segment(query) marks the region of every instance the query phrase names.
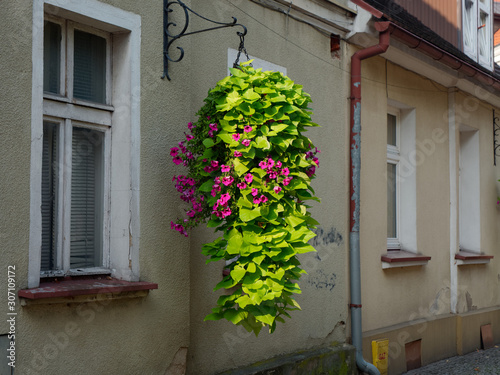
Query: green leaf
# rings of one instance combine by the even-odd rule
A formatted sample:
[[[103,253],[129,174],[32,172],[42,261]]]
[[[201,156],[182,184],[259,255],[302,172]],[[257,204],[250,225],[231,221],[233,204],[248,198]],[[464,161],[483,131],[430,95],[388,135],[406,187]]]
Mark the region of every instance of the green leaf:
[[[249,168],[245,165],[237,158],[235,158],[233,162],[234,168],[239,177],[240,176],[241,176],[249,170]]]
[[[200,186],[198,190],[202,192],[209,192],[211,191],[214,184],[215,183],[211,180],[208,180]]]
[[[204,319],[204,321],[206,321],[213,320],[213,321],[222,319],[224,316],[222,314],[218,313],[210,313],[212,314],[208,314]]]
[[[250,88],[246,90],[243,95],[243,99],[244,99],[247,101],[253,102],[254,101],[260,99],[260,95],[255,92],[254,92],[253,88]]]
[[[239,266],[235,266],[235,267],[230,273],[231,278],[236,282],[238,282],[245,276],[246,272],[246,271],[243,267]]]
[[[245,208],[241,208],[240,211],[239,217],[243,222],[247,222],[252,220],[256,218],[261,216],[260,207],[258,207],[252,210],[250,210]]]
[[[249,116],[253,115],[255,113],[255,109],[250,106],[247,102],[242,102],[244,103],[239,104],[237,108],[237,109],[241,111],[244,115]]]
[[[256,267],[255,263],[252,262],[248,264],[247,269],[248,272],[253,273],[256,271]]]
[[[306,243],[295,243],[292,245],[298,254],[301,254],[309,252],[316,252],[316,251],[313,246],[310,245]]]
[[[203,145],[207,148],[212,148],[210,147],[214,146],[214,142],[211,138],[207,138],[203,140]]]

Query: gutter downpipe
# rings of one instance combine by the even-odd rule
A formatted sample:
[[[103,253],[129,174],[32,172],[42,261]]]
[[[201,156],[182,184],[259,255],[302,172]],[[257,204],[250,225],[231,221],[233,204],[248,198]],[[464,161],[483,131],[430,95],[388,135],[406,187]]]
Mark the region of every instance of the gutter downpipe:
[[[350,138],[350,160],[351,164],[350,173],[350,290],[351,328],[352,342],[356,349],[356,363],[359,370],[372,375],[381,375],[376,367],[363,359],[362,348],[361,290],[360,251],[360,238],[359,234],[360,212],[360,178],[361,154],[361,61],[368,58],[384,53],[389,48],[390,33],[388,27],[384,30],[379,30],[379,44],[358,51],[351,56],[351,96],[350,123],[351,127]]]

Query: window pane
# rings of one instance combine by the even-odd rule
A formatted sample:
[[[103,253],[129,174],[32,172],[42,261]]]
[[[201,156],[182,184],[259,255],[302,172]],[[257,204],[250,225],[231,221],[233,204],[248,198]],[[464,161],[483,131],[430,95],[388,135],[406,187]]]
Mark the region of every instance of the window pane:
[[[396,121],[398,121],[397,120],[396,116],[389,114],[387,114],[387,144],[390,145],[397,146]]]
[[[57,94],[60,94],[60,82],[61,48],[61,25],[46,21],[45,20],[44,27],[44,91]]]
[[[56,225],[57,183],[58,179],[57,172],[57,124],[54,123],[44,122],[43,131],[42,177],[42,201],[41,205],[42,221],[42,238],[41,261],[41,271],[52,270],[56,269]]]
[[[396,176],[396,164],[387,163],[387,168],[387,238],[397,238],[397,200],[396,189],[397,185]]]
[[[488,41],[490,36],[488,34],[489,27],[487,26],[488,22],[488,15],[481,11],[480,16],[480,22],[478,36],[479,52],[480,56],[484,57],[488,57],[490,55],[488,50],[489,45]]]
[[[71,207],[71,234],[70,257],[70,268],[94,267],[102,265],[102,237],[103,193],[103,133],[93,130],[74,127],[73,131],[72,148]]]
[[[101,103],[105,103],[106,99],[106,40],[101,37],[85,32],[78,30],[74,30],[74,88],[73,96],[76,98]]]

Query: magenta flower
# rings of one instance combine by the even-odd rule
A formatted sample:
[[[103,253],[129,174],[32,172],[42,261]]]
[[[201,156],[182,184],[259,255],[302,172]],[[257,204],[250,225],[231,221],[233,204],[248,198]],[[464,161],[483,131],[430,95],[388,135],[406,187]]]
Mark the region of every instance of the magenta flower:
[[[319,168],[319,159],[316,157],[314,157],[313,160],[313,161]]]
[[[234,151],[234,157],[235,157],[237,158],[242,156],[242,153],[239,151]]]
[[[173,162],[177,165],[181,164],[184,161],[178,156],[177,156],[173,158]]]
[[[249,146],[251,141],[248,139],[243,139],[241,143],[246,147],[247,147]]]
[[[239,189],[245,189],[247,186],[245,182],[240,182],[242,183],[238,183],[237,186]]]
[[[221,182],[220,178],[218,175],[214,180],[216,184],[220,184]]]
[[[240,137],[240,134],[236,133],[234,134],[232,134],[232,139],[235,141],[239,141]]]
[[[178,153],[179,149],[176,147],[172,147],[170,150],[170,155],[174,157],[178,155]]]
[[[258,189],[256,188],[252,188],[252,192],[251,193],[253,197],[254,195],[254,197],[258,195]]]
[[[268,166],[267,168],[271,169],[274,165],[275,163],[273,159],[272,158],[268,158]]]
[[[273,189],[276,194],[279,194],[282,190],[283,189],[279,186],[275,186]]]
[[[289,170],[286,166],[285,168],[283,168],[280,172],[281,175],[288,176],[289,174]]]
[[[268,198],[266,196],[262,195],[261,194],[260,199],[261,203],[264,203],[268,201]]]
[[[247,184],[251,184],[253,180],[253,175],[249,173],[248,173],[244,178]]]
[[[260,168],[265,170],[266,168],[267,170],[268,165],[267,161],[264,160],[259,163]]]
[[[277,161],[276,163],[276,167],[279,168],[283,167],[282,166],[282,165],[281,161]]]
[[[230,194],[226,193],[224,194],[222,194],[220,199],[218,200],[222,206],[228,205],[227,204],[231,197]]]
[[[272,171],[270,172],[269,173],[269,178],[272,179],[276,179],[278,175],[277,176],[277,172],[273,171]]]
[[[186,138],[188,142],[189,141],[195,138],[193,137],[195,136],[188,134],[186,134]]]
[[[234,180],[235,179],[231,176],[224,176],[222,179],[222,184],[225,184],[223,185],[228,186],[232,184]]]
[[[259,204],[261,203],[261,199],[256,197],[253,199],[253,203],[255,204]]]
[[[225,165],[221,165],[221,171],[224,172],[229,172],[231,168],[230,166]]]
[[[217,124],[212,123],[210,124],[209,125],[209,129],[213,131],[217,131],[218,130],[217,125]]]
[[[195,215],[195,211],[191,210],[189,211],[187,211],[186,214],[187,216],[193,218]]]
[[[247,125],[248,126],[244,126],[244,132],[248,133],[252,131],[253,130],[251,126]]]
[[[285,178],[283,181],[283,185],[286,186],[291,182],[292,178]]]
[[[219,164],[219,162],[214,160],[212,160],[211,163],[212,168],[218,168]]]
[[[195,127],[192,122],[189,122],[188,125],[188,129],[191,130]]]

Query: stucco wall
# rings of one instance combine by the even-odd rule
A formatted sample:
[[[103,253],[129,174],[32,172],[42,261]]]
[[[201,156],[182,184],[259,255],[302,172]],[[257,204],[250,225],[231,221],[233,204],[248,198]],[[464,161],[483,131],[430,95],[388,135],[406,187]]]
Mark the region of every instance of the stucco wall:
[[[346,225],[347,191],[345,171],[346,111],[347,97],[345,93],[347,74],[342,60],[332,60],[329,49],[330,39],[306,25],[247,1],[218,2],[214,4],[200,0],[192,2],[193,7],[209,18],[227,20],[234,16],[249,29],[245,42],[248,54],[287,68],[287,75],[312,95],[313,120],[322,126],[306,133],[321,151],[318,177],[313,184],[318,196],[322,198],[322,204],[313,204],[312,215],[322,224],[316,244],[318,254],[302,256],[301,261],[308,274],[301,278],[302,295],[296,298],[303,310],[292,314],[293,318],[283,325],[279,324],[276,332],[271,335],[263,330],[257,338],[240,327],[235,327],[227,322],[202,322],[203,318],[215,304],[218,294],[211,291],[221,277],[223,263],[204,265],[205,259],[200,253],[201,244],[209,237],[211,230],[197,230],[191,241],[191,336],[189,374],[209,374],[211,370],[220,370],[252,363],[282,353],[345,340],[345,325],[347,321],[346,278],[347,241],[348,229]],[[204,62],[191,71],[193,100],[196,106],[200,105],[208,89],[227,72],[227,48],[237,48],[239,40],[232,29],[196,36],[198,46],[190,50],[186,60]],[[181,64],[172,69],[188,69],[188,65]]]
[[[456,312],[463,313],[488,309],[499,305],[498,259],[500,255],[498,245],[498,209],[496,205],[498,170],[493,164],[492,117],[493,107],[481,100],[482,95],[492,95],[478,89],[478,97],[472,97],[452,89],[448,89],[378,57],[364,61],[362,71],[362,126],[361,239],[363,319],[363,330],[371,335],[397,332],[395,342],[403,345],[411,339],[401,339],[400,333],[404,335],[418,319],[432,319],[445,316],[453,310],[450,290],[457,288]],[[386,174],[386,148],[387,140],[386,109],[388,104],[395,101],[406,107],[414,108],[416,117],[416,150],[420,155],[413,164],[416,177],[417,251],[432,258],[426,266],[382,269],[380,256],[386,252],[387,195]],[[458,167],[459,146],[458,130],[462,124],[479,130],[480,195],[481,231],[481,252],[495,256],[489,264],[456,266],[455,260],[450,257],[450,230],[459,223],[450,221],[450,164],[449,127],[450,103],[454,103],[457,134],[455,162]],[[443,329],[442,335],[446,338],[449,348],[455,348],[455,332],[449,334]],[[457,283],[455,288],[450,269],[455,269],[457,273]],[[454,185],[459,183],[459,172],[457,168]],[[397,324],[411,324],[399,330]]]
[[[234,31],[229,29],[187,37],[178,42],[186,52],[183,62],[170,64],[172,81],[160,80],[163,69],[162,44],[163,16],[160,3],[140,3],[130,0],[107,0],[108,4],[141,15],[141,92],[140,279],[160,284],[145,298],[78,304],[74,303],[21,307],[18,300],[16,373],[25,374],[164,374],[179,348],[188,347],[188,373],[200,375],[213,373],[297,350],[345,341],[347,316],[346,261],[347,257],[346,114],[347,102],[346,87],[348,75],[342,59],[331,59],[329,37],[306,25],[247,1],[185,1],[196,11],[214,20],[230,20],[233,15],[250,30],[245,43],[249,53],[262,59],[287,67],[289,76],[304,87],[313,97],[314,121],[322,125],[308,134],[321,150],[319,176],[313,185],[323,202],[312,207],[313,215],[322,225],[315,243],[318,253],[301,257],[308,274],[301,281],[303,294],[297,298],[304,311],[294,313],[292,319],[271,335],[263,331],[258,339],[226,322],[202,322],[218,296],[211,290],[220,279],[223,263],[204,266],[205,258],[200,254],[201,244],[212,237],[210,230],[198,229],[187,239],[170,229],[170,221],[185,212],[171,181],[182,169],[172,164],[169,151],[181,138],[188,121],[192,121],[209,88],[227,74],[227,47],[237,48],[239,40]],[[2,265],[15,264],[18,288],[27,288],[29,224],[31,65],[31,32],[32,2],[19,1],[6,4],[7,10],[0,15],[0,26],[5,37],[2,47],[9,47],[9,53],[2,53],[0,76],[4,86],[0,107],[2,112],[0,203],[2,250]],[[1,320],[0,335],[7,332],[6,321]],[[193,18],[191,27],[206,26]],[[1,293],[0,303],[6,307],[5,295]]]

